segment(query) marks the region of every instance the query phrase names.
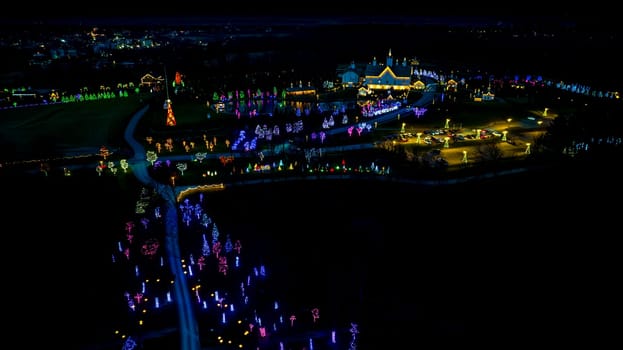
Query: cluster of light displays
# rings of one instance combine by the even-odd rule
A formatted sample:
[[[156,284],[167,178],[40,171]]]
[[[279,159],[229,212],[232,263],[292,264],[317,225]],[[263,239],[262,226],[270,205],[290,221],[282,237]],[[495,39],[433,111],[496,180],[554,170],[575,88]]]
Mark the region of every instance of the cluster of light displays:
[[[191,308],[198,323],[202,346],[221,346],[239,349],[272,349],[299,346],[303,336],[305,345],[310,350],[316,345],[335,347],[341,337],[344,344],[348,344],[348,325],[342,325],[342,330],[325,328],[330,322],[323,322],[322,311],[318,306],[292,306],[282,301],[280,296],[271,292],[269,268],[262,264],[247,262],[246,248],[242,240],[220,232],[216,223],[204,209],[204,193],[191,191],[186,198],[178,198],[178,238],[181,254],[179,262],[185,277],[190,297]],[[167,240],[163,233],[164,223],[160,206],[148,207],[139,218],[125,223],[122,237],[115,245],[113,261],[119,268],[123,283],[123,289],[117,297],[125,307],[127,316],[115,333],[129,345],[141,342],[140,334],[165,328],[175,328],[177,304],[171,271],[164,244]]]

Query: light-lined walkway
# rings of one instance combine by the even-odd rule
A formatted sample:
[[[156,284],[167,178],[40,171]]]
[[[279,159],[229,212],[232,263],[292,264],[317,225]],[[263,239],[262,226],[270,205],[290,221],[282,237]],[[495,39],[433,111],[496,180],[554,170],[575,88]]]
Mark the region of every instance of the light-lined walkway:
[[[150,107],[146,105],[132,117],[125,131],[125,138],[134,152],[134,156],[128,162],[136,178],[147,186],[154,188],[165,201],[164,218],[166,241],[165,247],[170,267],[174,276],[174,298],[178,307],[180,342],[180,350],[201,350],[198,327],[192,306],[191,297],[187,285],[186,276],[181,265],[181,256],[178,239],[178,226],[176,194],[171,186],[158,183],[148,173],[149,162],[145,158],[145,148],[133,138],[137,124]]]

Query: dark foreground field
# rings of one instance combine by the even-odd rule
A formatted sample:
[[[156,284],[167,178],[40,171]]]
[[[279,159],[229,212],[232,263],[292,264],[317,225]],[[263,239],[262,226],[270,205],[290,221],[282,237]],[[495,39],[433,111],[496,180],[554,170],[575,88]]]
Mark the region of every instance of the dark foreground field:
[[[361,295],[349,299],[337,293],[334,302],[357,314],[365,330],[360,348],[379,349],[378,342],[426,344],[437,343],[467,344],[500,341],[507,345],[537,342],[555,345],[600,341],[612,336],[614,328],[605,318],[618,310],[618,286],[614,278],[618,261],[613,227],[617,222],[616,202],[622,193],[616,181],[618,174],[606,173],[597,176],[588,169],[568,169],[576,171],[551,172],[494,179],[449,187],[411,187],[401,184],[323,181],[236,188],[209,194],[210,212],[223,232],[243,232],[254,237],[265,248],[274,248],[273,263],[288,266],[282,287],[302,295],[330,288],[319,281],[344,284],[345,291],[353,280],[362,285]],[[99,178],[36,178],[13,179],[3,184],[4,218],[22,218],[6,221],[5,245],[12,254],[4,254],[5,284],[10,300],[21,300],[13,320],[15,328],[46,338],[47,344],[80,349],[95,348],[86,345],[108,339],[103,330],[111,323],[109,281],[114,280],[109,267],[111,232],[117,232],[131,213],[136,187],[131,179],[122,181]]]

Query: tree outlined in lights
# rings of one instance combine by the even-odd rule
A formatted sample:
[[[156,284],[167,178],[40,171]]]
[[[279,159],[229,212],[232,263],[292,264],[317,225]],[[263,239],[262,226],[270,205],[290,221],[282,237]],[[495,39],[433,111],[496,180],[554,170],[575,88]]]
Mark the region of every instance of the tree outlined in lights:
[[[202,256],[210,256],[211,254],[211,248],[208,241],[205,236],[206,235],[203,235],[202,246]]]
[[[98,176],[102,176],[103,173],[107,166],[106,165],[104,162],[105,161],[100,160],[98,163],[98,165],[96,167],[96,171],[98,174]]]
[[[120,162],[120,166],[124,172],[125,173],[126,173],[129,166],[129,164],[127,160],[125,159],[121,159]]]
[[[166,126],[174,126],[176,125],[176,121],[171,105],[171,100],[167,100],[166,105],[167,112],[166,121]]]
[[[316,323],[319,318],[319,309],[317,308],[313,308],[311,311],[313,319],[313,323]]]
[[[167,111],[166,118],[166,126],[174,126],[176,125],[176,121],[172,108],[172,102],[169,95],[168,82],[166,67],[164,69],[165,80],[166,98],[164,105],[164,109]],[[180,78],[181,80],[181,76],[176,76],[176,78]]]
[[[141,253],[143,256],[152,257],[156,256],[160,247],[160,242],[155,238],[148,238],[142,245],[140,249]]]
[[[146,154],[146,160],[150,162],[152,166],[153,166],[155,162],[158,158],[156,152],[152,151],[147,151]]]
[[[227,274],[229,267],[226,256],[218,256],[217,254],[218,258],[218,271],[224,275],[228,275]]]
[[[110,152],[106,146],[101,146],[99,150],[99,154],[105,161],[107,158],[110,154]]]
[[[358,324],[354,323],[351,322],[351,327],[349,331],[351,334],[351,341],[349,345],[349,350],[353,350],[357,348],[357,336],[359,333]]]
[[[187,163],[177,163],[176,166],[176,168],[180,171],[182,176],[184,175],[184,171],[187,170],[188,166]]]
[[[206,157],[207,159],[207,153],[205,152],[197,152],[195,155],[195,159],[199,161],[200,164]]]
[[[125,341],[122,347],[122,350],[133,350],[137,348],[137,343],[130,335]]]

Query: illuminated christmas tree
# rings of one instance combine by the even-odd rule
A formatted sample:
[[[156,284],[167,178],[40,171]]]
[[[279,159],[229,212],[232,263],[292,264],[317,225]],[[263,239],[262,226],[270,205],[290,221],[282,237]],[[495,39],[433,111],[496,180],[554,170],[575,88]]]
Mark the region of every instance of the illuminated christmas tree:
[[[172,102],[169,95],[168,84],[168,79],[167,77],[166,66],[164,70],[165,79],[166,99],[164,104],[164,108],[167,110],[166,123],[167,126],[175,126],[176,124],[176,120],[171,106]]]
[[[225,249],[226,253],[230,253],[234,248],[234,247],[233,243],[229,234],[227,234],[226,239],[225,245]]]
[[[211,253],[211,248],[204,234],[203,236],[202,245],[202,256],[209,256]]]
[[[169,126],[175,126],[176,124],[176,120],[173,112],[172,109],[170,100],[167,100],[166,106],[167,104],[167,110],[166,125]]]

